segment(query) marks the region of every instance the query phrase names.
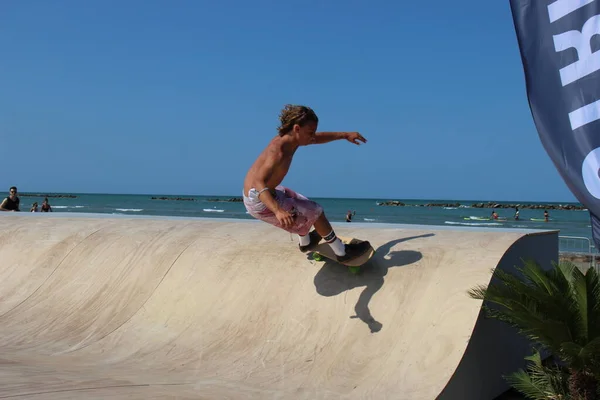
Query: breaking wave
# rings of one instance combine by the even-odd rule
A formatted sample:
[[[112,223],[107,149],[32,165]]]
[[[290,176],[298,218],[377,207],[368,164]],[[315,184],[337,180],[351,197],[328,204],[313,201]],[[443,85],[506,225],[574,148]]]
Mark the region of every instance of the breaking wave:
[[[491,223],[479,223],[471,222],[473,223],[467,222],[461,222],[449,221],[445,221],[445,224],[455,225],[470,226],[502,226],[502,224],[493,222]]]

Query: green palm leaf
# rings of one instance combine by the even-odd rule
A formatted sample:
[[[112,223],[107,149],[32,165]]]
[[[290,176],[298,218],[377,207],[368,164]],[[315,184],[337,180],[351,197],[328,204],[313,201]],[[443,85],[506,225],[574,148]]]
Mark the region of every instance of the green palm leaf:
[[[468,292],[472,297],[486,301],[483,306],[488,316],[504,321],[515,327],[529,338],[555,351],[559,351],[561,343],[574,341],[573,330],[578,328],[579,317],[573,312],[572,299],[568,296],[562,295],[569,286],[568,281],[562,273],[542,270],[535,262],[526,261],[523,268],[516,268],[522,274],[522,278],[500,270],[494,271],[495,281],[487,288],[479,286]]]
[[[556,367],[544,367],[539,352],[535,352],[532,356],[525,358],[531,362],[528,366],[527,371],[520,370],[504,378],[511,386],[523,394],[526,398],[534,400],[546,400],[550,399],[557,400],[568,399],[568,375],[563,371]]]
[[[570,305],[570,311],[578,317],[575,323],[577,328],[575,331],[578,343],[586,343],[588,340],[588,297],[587,284],[586,279],[579,269],[575,268],[569,270],[571,279],[572,297],[573,302]]]
[[[569,397],[550,397],[552,391],[560,392],[556,378],[563,384],[570,380],[571,390],[579,386],[590,387],[589,376],[600,378],[600,279],[595,270],[591,269],[584,273],[572,263],[566,262],[555,264],[553,269],[545,270],[533,260],[527,260],[512,273],[497,269],[493,271],[493,278],[488,287],[481,285],[475,287],[468,292],[469,296],[483,301],[482,307],[488,317],[494,318],[513,326],[522,334],[541,347],[549,350],[567,366],[568,373],[542,367],[541,361],[535,358],[531,359],[533,365],[527,370],[511,375],[510,379],[516,389],[534,399],[567,398]]]
[[[600,279],[597,272],[593,269],[587,271],[585,276],[587,288],[587,294],[588,298],[587,302],[588,306],[588,334],[589,338],[593,338],[600,337]]]

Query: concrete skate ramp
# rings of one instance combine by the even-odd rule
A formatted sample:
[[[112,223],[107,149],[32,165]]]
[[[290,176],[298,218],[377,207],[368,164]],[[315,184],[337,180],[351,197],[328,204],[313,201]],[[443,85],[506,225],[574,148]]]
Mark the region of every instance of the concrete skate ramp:
[[[370,267],[355,277],[340,265],[313,261],[298,251],[295,237],[258,221],[140,218],[105,218],[41,214],[17,215],[5,213],[0,220],[0,398],[55,399],[390,399],[492,399],[508,388],[500,375],[519,368],[530,348],[506,326],[480,317],[481,302],[469,298],[466,293],[473,285],[490,283],[492,267],[511,268],[523,257],[533,256],[546,265],[558,258],[558,232],[539,232],[447,230],[441,227],[341,224],[335,226],[339,234],[369,239],[377,251]]]

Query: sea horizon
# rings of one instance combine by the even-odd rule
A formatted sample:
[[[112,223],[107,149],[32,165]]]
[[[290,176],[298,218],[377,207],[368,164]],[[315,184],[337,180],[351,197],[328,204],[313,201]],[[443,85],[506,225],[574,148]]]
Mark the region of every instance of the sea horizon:
[[[542,200],[520,199],[501,200],[492,198],[446,198],[442,197],[438,198],[418,197],[382,196],[360,197],[328,196],[310,196],[306,196],[313,199],[352,200],[373,200],[390,201],[417,202],[480,203],[517,204],[529,204],[572,205],[583,206],[583,204],[575,200]],[[145,193],[91,192],[61,191],[49,192],[51,191],[36,191],[32,190],[26,191],[19,190],[19,196],[30,197],[39,197],[55,195],[83,195],[116,196],[154,196],[169,197],[232,198],[242,198],[241,192],[236,194],[221,194],[167,193],[155,192],[157,193]],[[7,192],[4,197],[8,196]]]
[[[346,198],[342,197],[316,197],[310,197],[324,207],[326,217],[333,223],[344,222],[349,211],[353,215],[350,223],[422,225],[449,227],[494,228],[504,229],[559,230],[559,235],[582,238],[578,243],[592,243],[592,236],[589,212],[579,202],[557,201],[496,200],[480,199],[410,199],[397,197]],[[22,212],[28,212],[35,201],[40,205],[46,195],[54,213],[83,213],[116,215],[165,216],[203,218],[253,219],[247,212],[242,201],[242,194],[209,194],[147,193],[143,194],[103,193],[25,191],[19,192]],[[519,219],[515,219],[514,205],[519,205]],[[549,221],[544,220],[544,210],[549,211]],[[492,210],[497,212],[499,219],[492,218]],[[571,251],[563,246],[560,250]]]

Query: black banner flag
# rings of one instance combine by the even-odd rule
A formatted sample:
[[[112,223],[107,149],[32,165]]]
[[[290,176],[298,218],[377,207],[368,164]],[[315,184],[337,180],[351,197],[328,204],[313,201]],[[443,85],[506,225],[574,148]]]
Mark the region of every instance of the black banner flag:
[[[543,146],[565,182],[577,199],[589,210],[595,247],[600,248],[600,12],[600,0],[509,0],[525,75],[527,95],[534,122]]]

